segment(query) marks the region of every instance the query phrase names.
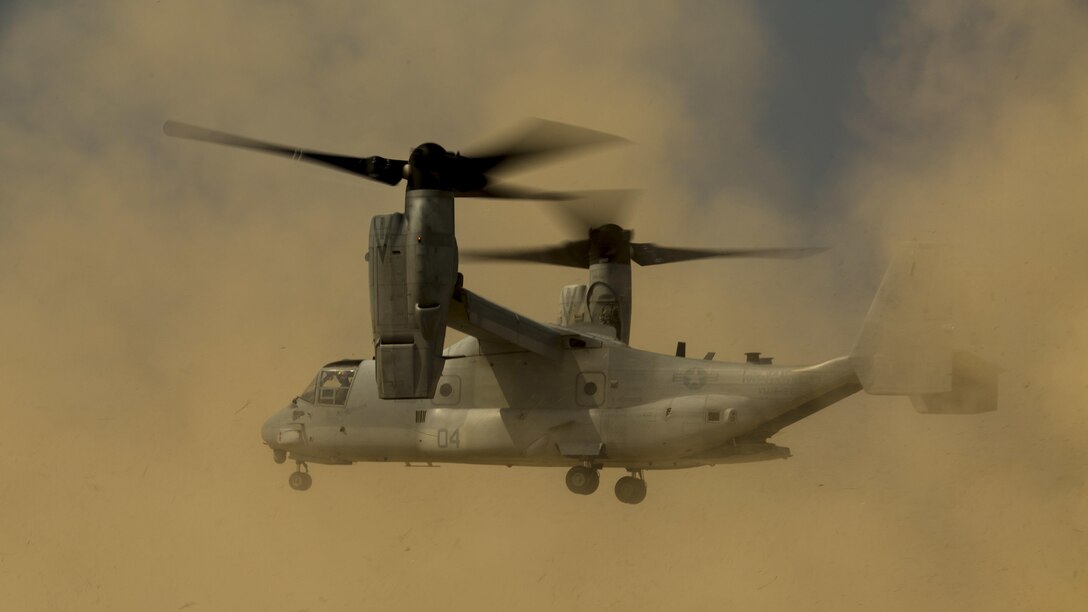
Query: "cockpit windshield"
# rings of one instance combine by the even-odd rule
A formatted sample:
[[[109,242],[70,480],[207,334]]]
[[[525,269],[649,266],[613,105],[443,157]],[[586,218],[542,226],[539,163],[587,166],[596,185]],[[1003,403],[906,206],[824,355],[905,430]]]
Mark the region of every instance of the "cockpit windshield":
[[[346,404],[348,393],[358,369],[357,363],[344,364],[342,363],[330,364],[321,369],[316,377],[298,398],[304,401],[324,405],[342,406]]]

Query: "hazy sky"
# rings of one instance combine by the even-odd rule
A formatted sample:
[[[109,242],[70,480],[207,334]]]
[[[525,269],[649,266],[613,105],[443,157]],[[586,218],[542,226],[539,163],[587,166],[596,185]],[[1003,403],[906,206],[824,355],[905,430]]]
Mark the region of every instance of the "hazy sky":
[[[1088,367],[1088,242],[1088,8],[1078,1],[840,2],[517,3],[59,2],[0,4],[0,382],[9,402],[0,485],[0,594],[17,609],[345,610],[350,609],[718,609],[1077,609],[1088,597]],[[946,418],[915,414],[905,399],[856,396],[782,432],[775,441],[794,450],[790,461],[648,474],[649,498],[637,508],[620,505],[606,489],[587,499],[567,493],[560,469],[314,467],[315,488],[297,495],[257,436],[262,419],[291,399],[324,361],[372,354],[364,253],[369,217],[402,208],[401,191],[301,164],[163,137],[162,122],[173,119],[320,150],[396,157],[427,140],[462,149],[530,115],[622,134],[634,142],[525,175],[524,182],[547,188],[637,187],[644,192],[626,219],[639,240],[690,246],[828,245],[834,249],[809,261],[711,262],[635,270],[633,345],[667,353],[679,339],[729,360],[759,349],[785,363],[813,362],[847,353],[895,244],[917,239],[958,246],[966,269],[941,294],[969,315],[955,332],[963,342],[1003,367],[1000,411],[983,416]],[[458,239],[462,246],[495,247],[570,240],[542,203],[459,202]],[[553,320],[560,286],[582,280],[577,271],[502,264],[464,264],[468,287],[540,320]]]

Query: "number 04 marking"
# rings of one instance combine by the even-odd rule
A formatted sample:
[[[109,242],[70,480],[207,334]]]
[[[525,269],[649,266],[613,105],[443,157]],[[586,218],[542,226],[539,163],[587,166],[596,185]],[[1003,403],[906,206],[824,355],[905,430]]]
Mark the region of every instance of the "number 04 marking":
[[[454,429],[451,434],[448,429],[439,429],[437,432],[437,446],[440,448],[446,448],[452,445],[455,448],[459,448],[460,442],[459,429]]]

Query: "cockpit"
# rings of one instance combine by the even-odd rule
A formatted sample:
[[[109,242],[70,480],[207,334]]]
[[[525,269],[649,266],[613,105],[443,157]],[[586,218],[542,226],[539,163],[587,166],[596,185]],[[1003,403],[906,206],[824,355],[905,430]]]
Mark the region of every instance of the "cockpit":
[[[312,404],[334,406],[344,406],[352,383],[357,373],[361,360],[342,360],[325,365],[300,395],[299,399]]]

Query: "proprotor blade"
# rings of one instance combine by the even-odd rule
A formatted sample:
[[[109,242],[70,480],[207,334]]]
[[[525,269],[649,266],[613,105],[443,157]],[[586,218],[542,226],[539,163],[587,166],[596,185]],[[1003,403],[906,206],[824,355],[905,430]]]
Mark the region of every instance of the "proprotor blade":
[[[498,183],[467,191],[456,191],[455,194],[460,197],[525,200],[556,201],[565,201],[579,198],[578,193],[542,191],[531,188],[514,185],[507,183]]]
[[[460,254],[461,260],[478,261],[517,261],[541,263],[585,269],[590,267],[590,244],[588,240],[566,242],[556,247],[546,247],[523,249],[508,249],[486,250],[461,249]]]
[[[592,230],[608,224],[622,224],[625,217],[629,216],[631,202],[640,194],[639,190],[630,189],[580,191],[574,193],[575,197],[551,208],[570,234],[585,236]]]
[[[529,163],[539,163],[562,154],[604,145],[630,142],[622,137],[586,128],[542,119],[529,119],[508,134],[487,144],[471,148],[475,152],[463,154],[465,158],[471,159],[474,169],[481,174],[496,172],[514,172]]]
[[[388,159],[376,156],[366,157],[357,157],[311,151],[299,148],[261,141],[179,122],[168,121],[163,124],[163,132],[168,136],[258,151],[329,167],[390,185],[396,185],[404,177],[405,160]]]
[[[783,258],[792,259],[810,256],[825,251],[826,247],[788,248],[739,249],[694,249],[663,247],[650,243],[631,243],[632,260],[641,265],[646,266],[711,258]]]

